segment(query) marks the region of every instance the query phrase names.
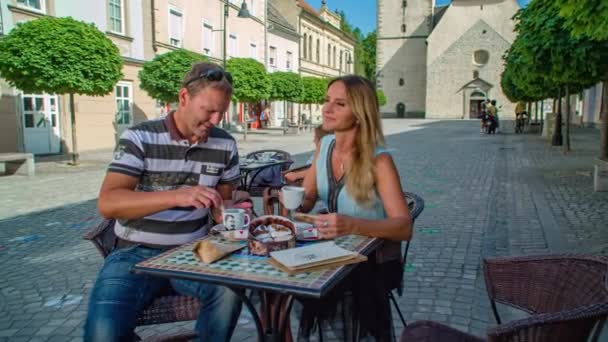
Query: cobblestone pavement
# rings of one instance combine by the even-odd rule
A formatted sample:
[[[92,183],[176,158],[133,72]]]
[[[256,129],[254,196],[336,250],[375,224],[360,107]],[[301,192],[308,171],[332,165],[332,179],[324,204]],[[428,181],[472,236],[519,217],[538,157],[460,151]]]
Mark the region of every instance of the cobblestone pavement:
[[[570,251],[606,253],[608,249],[608,230],[604,229],[608,220],[608,193],[593,193],[591,169],[599,148],[597,131],[590,129],[573,129],[572,153],[564,155],[536,135],[499,134],[494,136],[479,135],[477,121],[450,121],[436,122],[386,121],[385,126],[395,134],[389,136],[388,143],[401,174],[404,188],[419,194],[426,200],[426,208],[416,223],[405,275],[405,294],[397,300],[407,320],[433,319],[481,336],[492,320],[479,262],[484,256],[529,254]],[[0,210],[0,341],[80,341],[89,291],[102,260],[90,244],[80,239],[83,231],[101,221],[95,211],[95,198],[110,152],[83,156],[83,165],[73,169],[58,161],[39,162],[35,178],[13,176],[0,178],[2,205]],[[302,162],[309,154],[310,134],[285,138],[270,134],[265,136],[249,135],[247,143],[241,143],[244,152],[273,145],[299,154],[296,159]],[[250,316],[244,309],[234,341],[255,340],[255,334]],[[138,329],[142,336],[171,331],[184,325],[173,324]],[[500,308],[509,317],[516,317],[520,313]],[[403,328],[394,314],[397,333]]]

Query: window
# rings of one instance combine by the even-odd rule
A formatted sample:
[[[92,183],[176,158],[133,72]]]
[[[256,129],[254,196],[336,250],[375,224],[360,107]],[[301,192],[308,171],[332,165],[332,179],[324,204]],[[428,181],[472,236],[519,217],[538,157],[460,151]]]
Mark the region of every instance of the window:
[[[342,70],[343,68],[343,51],[340,51],[339,58],[339,70]]]
[[[327,58],[326,62],[329,67],[331,64],[331,46],[329,43],[327,46]]]
[[[124,6],[124,0],[108,0],[109,22],[110,25],[109,30],[114,33],[125,34]]]
[[[473,70],[473,78],[475,79],[479,78],[479,71],[475,70],[474,72]]]
[[[213,26],[207,23],[203,23],[203,43],[202,41],[203,50],[204,54],[208,55],[212,55],[213,53],[214,42],[213,31]]]
[[[319,63],[320,61],[320,41],[317,37],[316,50],[316,62]]]
[[[251,42],[250,43],[250,57],[257,60],[258,59],[257,44],[257,43],[253,41]]]
[[[123,82],[119,82],[115,88],[115,94],[116,108],[115,123],[119,125],[132,125],[132,100],[131,83]]]
[[[233,57],[236,56],[237,52],[237,38],[236,34],[232,34],[232,32],[229,36],[229,43],[228,47],[229,51],[228,52],[229,56]]]
[[[336,46],[334,46],[333,49],[333,67],[335,68],[337,63],[336,62]]]
[[[269,49],[269,65],[273,67],[276,67],[276,63],[277,55],[276,47],[270,46]]]
[[[474,64],[479,65],[484,65],[488,63],[489,57],[489,52],[485,50],[477,50],[476,52],[475,50],[473,57],[474,61]]]
[[[248,5],[248,9],[251,16],[255,16],[255,2],[254,0],[250,0]]]
[[[308,34],[304,33],[303,38],[303,58],[306,58],[307,56],[307,35]]]
[[[178,47],[182,47],[183,43],[182,39],[183,15],[181,11],[174,8],[170,8],[169,13],[169,44]]]
[[[308,59],[311,60],[312,60],[312,47],[313,49],[312,42],[312,36],[309,35],[308,48],[309,46],[308,55]]]
[[[292,70],[292,62],[293,56],[292,52],[288,51],[286,53],[286,69],[288,70]]]
[[[45,7],[45,0],[17,0],[17,4],[22,7],[26,7],[26,8],[40,12],[46,12]]]

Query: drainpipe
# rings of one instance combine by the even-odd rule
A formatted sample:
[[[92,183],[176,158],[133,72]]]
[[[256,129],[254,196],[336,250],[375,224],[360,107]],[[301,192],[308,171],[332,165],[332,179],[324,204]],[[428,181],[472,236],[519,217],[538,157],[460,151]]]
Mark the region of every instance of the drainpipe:
[[[157,52],[156,39],[156,32],[155,13],[155,0],[151,0],[151,27],[152,33],[151,31],[152,43],[152,47],[154,52]]]

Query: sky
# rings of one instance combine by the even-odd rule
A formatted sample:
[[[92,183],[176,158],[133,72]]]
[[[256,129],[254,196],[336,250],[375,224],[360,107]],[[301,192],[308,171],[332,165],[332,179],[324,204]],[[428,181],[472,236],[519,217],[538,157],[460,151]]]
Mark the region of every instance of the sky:
[[[376,0],[327,0],[327,5],[332,12],[337,9],[342,10],[345,12],[347,19],[354,27],[359,27],[364,34],[366,34],[376,29]],[[321,7],[321,0],[306,0],[311,6],[317,10]],[[436,5],[443,5],[449,3],[451,0],[436,0]],[[521,6],[525,6],[531,0],[518,0]],[[388,0],[392,2],[397,0]]]

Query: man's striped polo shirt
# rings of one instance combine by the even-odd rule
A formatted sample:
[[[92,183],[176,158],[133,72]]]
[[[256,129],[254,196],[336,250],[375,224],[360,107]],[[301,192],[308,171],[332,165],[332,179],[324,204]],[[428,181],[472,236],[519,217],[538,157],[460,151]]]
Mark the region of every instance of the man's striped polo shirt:
[[[131,127],[123,133],[117,145],[113,160],[109,166],[108,172],[116,172],[135,177],[139,180],[136,191],[149,192],[163,191],[198,185],[214,187],[219,184],[236,182],[240,177],[237,146],[233,137],[222,129],[214,127],[210,132],[207,141],[192,144],[180,134],[175,125],[172,112],[164,119],[147,121]],[[208,214],[210,209],[189,207],[175,207],[139,219],[117,220],[115,227],[115,234],[125,240],[157,245],[176,245],[185,243],[204,236],[207,232]]]

